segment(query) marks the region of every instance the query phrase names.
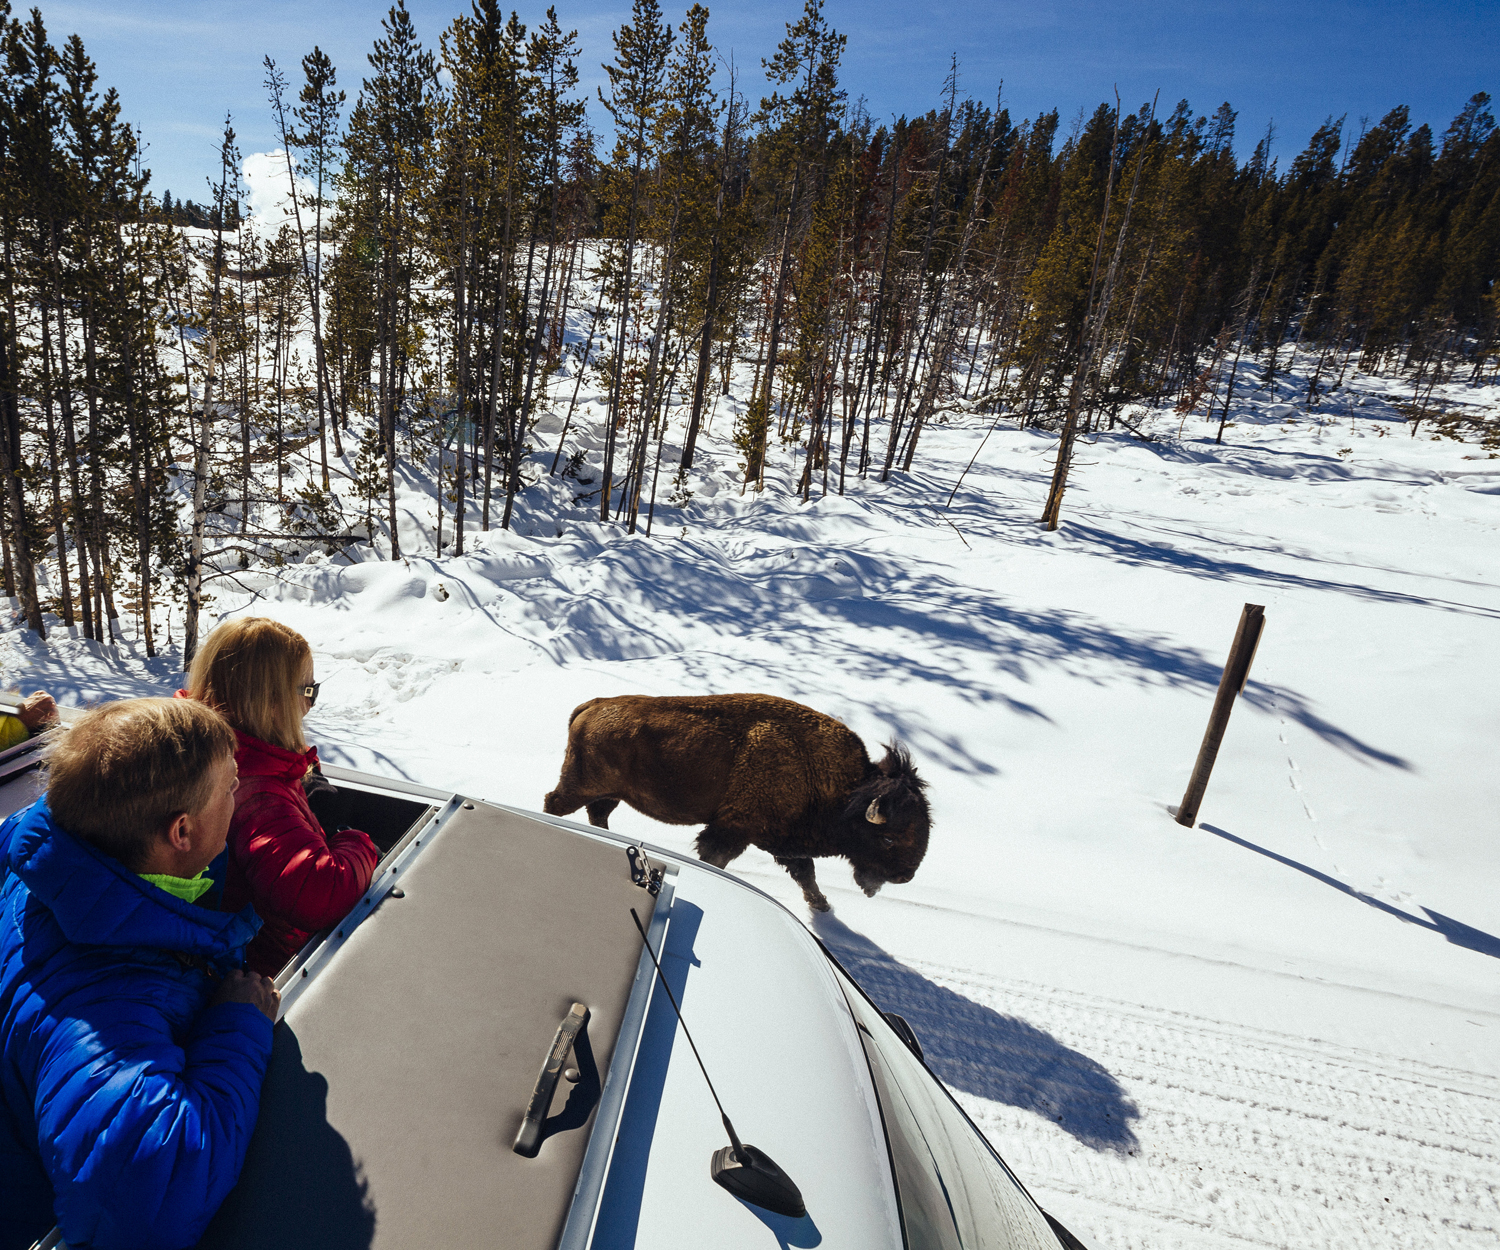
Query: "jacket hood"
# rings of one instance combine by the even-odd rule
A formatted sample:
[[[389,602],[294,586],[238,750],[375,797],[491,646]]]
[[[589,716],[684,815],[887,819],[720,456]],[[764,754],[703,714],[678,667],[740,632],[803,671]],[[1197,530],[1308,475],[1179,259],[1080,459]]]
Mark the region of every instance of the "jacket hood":
[[[309,747],[305,753],[300,753],[251,736],[231,726],[237,740],[236,762],[242,779],[251,776],[271,776],[298,782],[308,770],[318,766],[316,747]],[[187,688],[181,688],[175,692],[174,698],[191,699],[195,696]]]
[[[87,945],[147,947],[199,955],[211,961],[235,958],[260,928],[261,920],[249,906],[237,913],[218,913],[178,900],[56,825],[44,798],[16,816],[7,844],[0,838],[0,855],[37,902],[47,907],[69,941]]]
[[[318,764],[316,747],[310,747],[304,754],[255,738],[235,729],[237,742],[236,761],[242,779],[254,776],[270,776],[289,781],[300,781],[309,770]]]

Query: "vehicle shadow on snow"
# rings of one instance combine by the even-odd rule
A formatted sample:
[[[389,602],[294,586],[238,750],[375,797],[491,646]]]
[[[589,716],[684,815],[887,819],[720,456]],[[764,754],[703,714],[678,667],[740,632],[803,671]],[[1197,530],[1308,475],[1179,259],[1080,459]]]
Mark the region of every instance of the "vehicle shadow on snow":
[[[1255,844],[1208,823],[1199,823],[1199,828],[1305,874],[1375,909],[1386,913],[1402,921],[1440,934],[1450,943],[1495,958],[1500,958],[1500,939],[1494,936],[1424,907],[1425,920],[1357,890],[1345,883],[1318,870]]]
[[[882,1010],[902,1015],[917,1034],[928,1066],[951,1088],[1041,1115],[1093,1150],[1123,1153],[1135,1152],[1138,1143],[1130,1123],[1141,1115],[1116,1078],[1103,1065],[1026,1022],[973,1001],[922,976],[829,913],[817,913],[811,921],[817,935]]]

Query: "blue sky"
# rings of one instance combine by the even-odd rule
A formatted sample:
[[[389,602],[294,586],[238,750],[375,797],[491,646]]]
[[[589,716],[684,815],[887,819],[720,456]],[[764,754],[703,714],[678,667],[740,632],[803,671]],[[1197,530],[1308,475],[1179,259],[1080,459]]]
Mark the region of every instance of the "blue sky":
[[[848,38],[842,77],[852,99],[863,95],[876,118],[924,112],[936,103],[952,53],[959,55],[961,90],[990,102],[1003,78],[1006,103],[1016,119],[1057,107],[1065,129],[1078,111],[1112,98],[1116,84],[1127,107],[1136,107],[1159,90],[1165,111],[1185,96],[1202,113],[1227,100],[1239,111],[1237,147],[1244,155],[1274,118],[1282,168],[1328,115],[1348,114],[1351,129],[1403,102],[1439,135],[1466,100],[1479,89],[1500,95],[1500,3],[1459,0],[1444,3],[1226,0],[1093,0],[1051,4],[1013,0],[929,0],[925,2],[826,0],[825,14]],[[368,0],[258,0],[237,4],[199,0],[43,0],[42,13],[56,44],[76,31],[99,67],[101,83],[119,89],[126,118],[143,126],[155,190],[202,200],[224,112],[230,110],[245,154],[276,146],[263,90],[262,57],[269,52],[298,83],[301,57],[316,43],[332,56],[351,101],[368,66],[365,58],[389,4]],[[764,82],[760,66],[799,11],[797,0],[728,1],[711,5],[710,34],[725,56],[733,51],[746,92],[758,97]],[[591,98],[611,50],[610,34],[629,13],[629,0],[558,0],[559,20],[581,33],[581,79]],[[431,47],[466,0],[408,0],[420,34]],[[534,0],[513,6],[534,25],[547,6]],[[665,0],[667,16],[681,20],[672,0]]]

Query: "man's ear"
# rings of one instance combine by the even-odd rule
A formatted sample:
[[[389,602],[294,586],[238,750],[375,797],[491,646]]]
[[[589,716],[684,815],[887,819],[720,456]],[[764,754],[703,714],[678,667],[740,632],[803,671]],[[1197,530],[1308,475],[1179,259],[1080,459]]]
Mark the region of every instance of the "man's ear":
[[[193,848],[191,835],[194,831],[192,815],[184,812],[176,815],[166,829],[165,837],[172,850],[177,853],[190,852]]]

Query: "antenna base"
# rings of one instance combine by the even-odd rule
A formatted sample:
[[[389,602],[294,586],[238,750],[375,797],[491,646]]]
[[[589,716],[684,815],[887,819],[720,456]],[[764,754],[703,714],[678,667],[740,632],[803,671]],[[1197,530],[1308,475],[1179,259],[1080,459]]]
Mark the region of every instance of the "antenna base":
[[[799,1188],[771,1158],[751,1144],[741,1146],[742,1153],[738,1158],[733,1147],[727,1146],[714,1152],[711,1163],[711,1179],[725,1190],[748,1204],[795,1219],[800,1218],[807,1213]]]

